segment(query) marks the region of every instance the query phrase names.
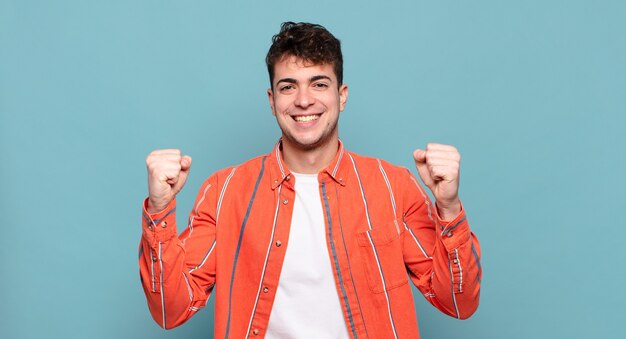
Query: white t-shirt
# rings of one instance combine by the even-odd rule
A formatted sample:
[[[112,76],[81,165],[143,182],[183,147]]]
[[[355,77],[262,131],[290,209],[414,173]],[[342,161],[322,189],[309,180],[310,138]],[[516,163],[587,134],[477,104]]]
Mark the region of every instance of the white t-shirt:
[[[298,174],[291,172],[295,179],[295,199],[288,244],[277,290],[269,321],[266,338],[316,338],[349,338],[333,275],[327,244],[324,217],[317,174]]]

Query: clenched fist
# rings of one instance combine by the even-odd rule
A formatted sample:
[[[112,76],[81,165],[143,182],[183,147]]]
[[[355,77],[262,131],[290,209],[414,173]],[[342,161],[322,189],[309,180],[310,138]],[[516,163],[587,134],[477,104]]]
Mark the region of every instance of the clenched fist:
[[[460,212],[461,208],[460,201],[458,197],[460,162],[460,154],[454,146],[429,143],[425,150],[415,150],[413,154],[417,169],[420,176],[425,185],[431,190],[436,200],[438,209],[441,217],[445,220],[451,220]]]
[[[148,180],[149,196],[147,213],[156,213],[162,211],[174,199],[176,195],[183,187],[187,179],[192,161],[191,157],[187,156],[181,156],[181,151],[177,149],[167,149],[163,150],[156,150],[150,153],[146,158],[146,162],[148,173]]]

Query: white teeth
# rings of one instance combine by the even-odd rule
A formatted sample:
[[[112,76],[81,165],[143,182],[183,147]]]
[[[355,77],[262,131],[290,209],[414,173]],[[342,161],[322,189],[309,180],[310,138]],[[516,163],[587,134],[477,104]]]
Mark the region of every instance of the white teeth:
[[[305,116],[294,116],[294,119],[299,122],[307,122],[311,121],[316,120],[319,118],[319,115],[307,115]]]

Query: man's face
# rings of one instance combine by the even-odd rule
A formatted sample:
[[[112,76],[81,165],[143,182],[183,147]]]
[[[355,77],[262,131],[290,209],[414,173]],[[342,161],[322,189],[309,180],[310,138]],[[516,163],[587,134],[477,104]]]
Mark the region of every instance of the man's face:
[[[301,150],[311,150],[325,145],[338,137],[337,125],[340,112],[344,109],[348,94],[348,90],[345,84],[338,86],[337,79],[331,64],[314,65],[303,61],[293,56],[286,56],[275,64],[273,89],[268,89],[268,96],[273,115],[275,116],[283,134],[283,142],[287,142]]]

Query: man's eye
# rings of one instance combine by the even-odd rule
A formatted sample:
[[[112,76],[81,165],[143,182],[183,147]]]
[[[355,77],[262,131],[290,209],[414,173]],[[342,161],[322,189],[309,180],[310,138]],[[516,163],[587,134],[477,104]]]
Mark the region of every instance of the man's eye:
[[[313,85],[315,86],[313,87],[320,88],[326,88],[329,86],[325,83],[317,83]]]
[[[293,85],[286,85],[279,88],[281,89],[279,90],[283,91],[290,90],[294,88]]]

